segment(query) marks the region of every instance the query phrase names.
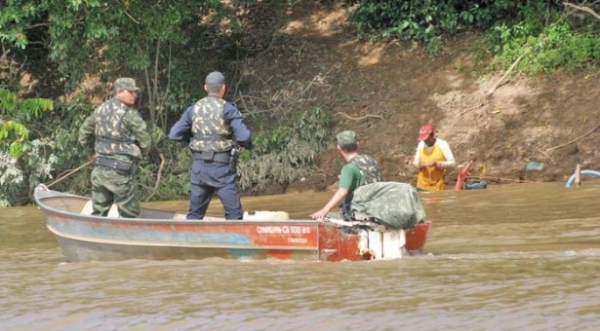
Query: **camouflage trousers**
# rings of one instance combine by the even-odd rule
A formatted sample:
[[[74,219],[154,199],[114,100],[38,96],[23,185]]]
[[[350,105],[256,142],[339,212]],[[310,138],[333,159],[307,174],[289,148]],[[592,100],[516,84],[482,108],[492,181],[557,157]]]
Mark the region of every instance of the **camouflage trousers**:
[[[91,173],[93,210],[93,215],[107,216],[110,208],[113,203],[117,205],[120,217],[133,218],[139,217],[141,211],[140,202],[137,192],[137,179],[135,174],[131,175],[122,175],[112,170],[96,166]]]

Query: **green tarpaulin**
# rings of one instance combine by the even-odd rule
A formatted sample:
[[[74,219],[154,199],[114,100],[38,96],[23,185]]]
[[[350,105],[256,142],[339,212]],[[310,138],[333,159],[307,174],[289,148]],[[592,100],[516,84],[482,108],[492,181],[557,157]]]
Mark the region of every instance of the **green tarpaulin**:
[[[409,184],[396,182],[378,182],[359,187],[354,192],[354,196],[352,200],[352,210],[356,213],[365,214],[383,223],[391,228],[396,228],[409,229],[415,226],[417,223],[426,219],[426,215],[420,199],[415,188]]]

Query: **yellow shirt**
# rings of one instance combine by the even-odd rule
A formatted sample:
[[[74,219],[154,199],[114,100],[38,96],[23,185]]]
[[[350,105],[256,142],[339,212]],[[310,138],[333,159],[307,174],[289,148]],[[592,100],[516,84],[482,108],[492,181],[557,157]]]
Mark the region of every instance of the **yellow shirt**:
[[[455,163],[454,157],[446,141],[437,138],[435,144],[430,147],[425,146],[424,142],[420,142],[415,156],[414,165],[418,167],[419,163],[427,163],[435,161],[439,163],[438,167],[428,167],[419,170],[417,181],[417,188],[427,191],[440,191],[445,189],[445,167],[453,167]]]

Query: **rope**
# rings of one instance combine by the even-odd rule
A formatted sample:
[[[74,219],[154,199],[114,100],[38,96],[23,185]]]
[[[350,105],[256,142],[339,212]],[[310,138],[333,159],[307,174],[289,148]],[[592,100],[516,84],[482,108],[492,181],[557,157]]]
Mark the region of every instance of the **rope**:
[[[45,184],[43,184],[45,189],[47,189],[56,184],[67,178],[77,172],[89,165],[93,163],[91,160],[76,168],[71,170],[58,178]],[[145,201],[149,201],[156,192],[162,176],[162,171],[164,167],[165,159],[162,153],[158,155],[160,155],[161,163],[160,163],[156,182],[153,190]]]
[[[92,161],[90,160],[84,164],[72,170],[56,179],[44,185],[48,188],[61,181],[73,174],[84,168],[92,163]]]

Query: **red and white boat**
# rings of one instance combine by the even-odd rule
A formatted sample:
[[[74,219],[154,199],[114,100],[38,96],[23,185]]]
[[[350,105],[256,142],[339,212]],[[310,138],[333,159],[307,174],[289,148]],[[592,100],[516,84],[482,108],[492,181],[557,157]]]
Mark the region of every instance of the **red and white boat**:
[[[42,185],[35,190],[35,201],[45,214],[47,227],[55,236],[67,261],[145,259],[161,260],[170,259],[201,259],[205,258],[270,259],[326,261],[388,259],[401,258],[404,254],[422,251],[431,225],[430,221],[421,222],[410,230],[384,229],[380,225],[360,222],[300,220],[286,219],[284,212],[248,212],[243,221],[228,221],[216,218],[207,218],[203,220],[186,220],[184,214],[170,211],[147,208],[142,208],[141,218],[119,218],[114,207],[108,217],[90,216],[91,202],[89,198],[51,190]]]

